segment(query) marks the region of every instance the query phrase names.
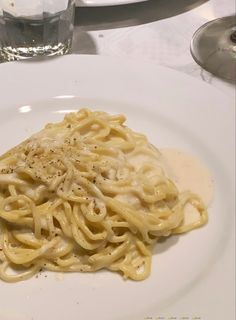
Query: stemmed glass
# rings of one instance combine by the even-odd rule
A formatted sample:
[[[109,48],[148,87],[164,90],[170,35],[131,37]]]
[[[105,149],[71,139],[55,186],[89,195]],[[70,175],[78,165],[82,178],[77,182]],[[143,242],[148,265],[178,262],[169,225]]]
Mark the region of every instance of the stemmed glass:
[[[191,53],[195,61],[202,67],[213,74],[217,76],[225,79],[231,81],[236,81],[236,16],[228,16],[226,17],[220,18],[209,22],[205,24],[197,30],[193,36],[191,43]]]

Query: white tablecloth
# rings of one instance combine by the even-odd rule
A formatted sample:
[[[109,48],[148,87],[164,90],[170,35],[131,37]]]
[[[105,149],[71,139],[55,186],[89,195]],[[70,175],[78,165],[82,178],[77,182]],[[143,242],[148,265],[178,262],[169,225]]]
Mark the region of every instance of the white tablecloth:
[[[78,7],[76,11],[75,29],[73,51],[77,53],[106,55],[138,60],[140,62],[147,61],[178,70],[211,84],[227,94],[233,96],[235,92],[233,85],[217,78],[205,71],[195,63],[190,53],[190,43],[193,33],[202,25],[208,21],[235,13],[235,4],[234,0],[151,0],[142,2],[118,6],[102,7]]]

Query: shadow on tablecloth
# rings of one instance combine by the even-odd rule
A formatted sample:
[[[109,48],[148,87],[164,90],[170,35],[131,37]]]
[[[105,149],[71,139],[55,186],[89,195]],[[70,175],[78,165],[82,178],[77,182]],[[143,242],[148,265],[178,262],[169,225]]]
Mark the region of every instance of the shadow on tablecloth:
[[[86,32],[82,30],[81,29],[80,27],[76,26],[75,27],[75,31],[74,29],[72,48],[72,53],[77,54],[98,54],[96,44],[92,37]]]

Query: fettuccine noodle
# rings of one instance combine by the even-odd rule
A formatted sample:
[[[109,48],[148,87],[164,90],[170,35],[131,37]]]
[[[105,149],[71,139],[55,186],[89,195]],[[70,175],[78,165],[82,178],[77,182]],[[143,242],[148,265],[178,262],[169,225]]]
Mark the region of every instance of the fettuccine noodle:
[[[149,276],[151,267],[151,249],[159,238],[189,231],[206,223],[207,219],[206,208],[198,196],[189,192],[180,193],[175,185],[165,174],[159,162],[160,153],[148,141],[145,136],[135,132],[125,126],[125,117],[121,115],[112,115],[102,112],[93,112],[87,109],[83,109],[77,113],[67,114],[62,122],[48,125],[41,131],[0,157],[0,279],[11,282],[27,279],[38,273],[40,269],[63,272],[93,272],[103,268],[122,273],[124,277],[142,281]],[[199,219],[185,226],[184,219],[184,207],[189,203],[197,209],[199,214]]]

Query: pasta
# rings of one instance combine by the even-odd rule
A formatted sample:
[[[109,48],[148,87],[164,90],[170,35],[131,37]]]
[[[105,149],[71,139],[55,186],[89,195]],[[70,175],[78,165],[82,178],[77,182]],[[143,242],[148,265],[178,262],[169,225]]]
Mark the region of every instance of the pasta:
[[[123,274],[124,278],[143,280],[149,276],[151,268],[151,254],[152,248],[159,238],[189,231],[206,223],[207,219],[207,211],[199,197],[189,191],[180,193],[164,171],[159,160],[160,152],[150,144],[144,135],[134,132],[125,125],[125,117],[121,115],[110,115],[104,112],[94,112],[83,108],[80,112],[67,114],[62,122],[48,125],[41,131],[0,157],[0,278],[8,283],[27,279],[38,273],[40,269],[63,272],[94,272],[103,268]],[[198,220],[186,225],[184,221],[184,207],[189,203],[197,209],[199,214]]]

